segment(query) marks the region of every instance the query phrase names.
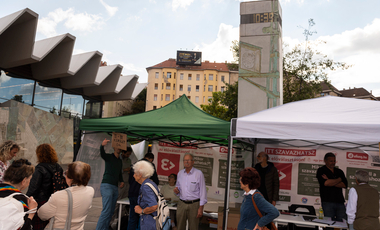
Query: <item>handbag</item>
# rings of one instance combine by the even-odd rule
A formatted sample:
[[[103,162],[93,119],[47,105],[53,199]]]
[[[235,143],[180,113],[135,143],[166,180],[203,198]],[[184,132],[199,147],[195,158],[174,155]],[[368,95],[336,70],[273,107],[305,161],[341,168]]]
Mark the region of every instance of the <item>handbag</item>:
[[[258,208],[254,200],[254,198],[253,198],[256,193],[261,195],[262,197],[262,194],[258,192],[255,192],[252,196],[252,201],[256,211],[260,217],[261,218],[263,216],[259,209]],[[277,230],[277,228],[273,222],[270,222],[271,226],[271,230]],[[262,230],[270,230],[265,226],[264,227],[263,225]]]
[[[65,225],[63,229],[53,228],[55,217],[52,217],[49,222],[49,223],[45,228],[45,230],[70,230],[71,228],[72,212],[73,204],[73,200],[71,191],[69,189],[65,189],[68,195],[68,214],[67,216]]]

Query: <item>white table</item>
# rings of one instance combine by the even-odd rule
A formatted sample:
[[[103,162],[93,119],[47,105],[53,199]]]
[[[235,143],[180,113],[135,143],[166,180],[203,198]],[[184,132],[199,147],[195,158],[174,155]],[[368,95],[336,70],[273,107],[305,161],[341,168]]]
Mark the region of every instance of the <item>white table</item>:
[[[119,204],[119,208],[118,223],[118,230],[120,230],[121,220],[121,216],[123,205],[125,205],[129,206],[130,204],[129,198],[128,197],[117,201],[117,204]],[[167,206],[169,206],[169,210],[177,210],[177,207],[174,207],[170,205]]]
[[[280,214],[280,216],[276,218],[273,222],[274,222],[276,226],[276,228],[278,223],[290,223],[304,225],[315,226],[326,227],[330,227],[344,229],[348,229],[345,219],[343,222],[335,222],[334,224],[330,225],[322,223],[320,223],[312,221],[305,221],[302,217],[302,215],[296,214],[290,215],[284,214]],[[331,218],[329,217],[323,217],[325,218],[323,220],[327,221],[331,221]]]

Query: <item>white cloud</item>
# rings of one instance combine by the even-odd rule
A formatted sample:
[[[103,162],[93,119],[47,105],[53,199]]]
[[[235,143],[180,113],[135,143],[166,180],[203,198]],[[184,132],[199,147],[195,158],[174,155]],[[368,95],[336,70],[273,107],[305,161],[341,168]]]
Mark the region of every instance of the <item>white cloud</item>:
[[[106,8],[107,12],[111,17],[115,15],[118,10],[118,7],[112,7],[107,4],[102,0],[100,0],[100,3]]]
[[[223,62],[227,61],[229,62],[233,61],[233,57],[232,52],[230,49],[233,40],[239,40],[239,28],[237,27],[234,28],[232,25],[227,25],[221,22],[216,40],[209,44],[202,43],[201,45],[196,45],[194,50],[200,50],[202,53],[202,59],[212,61]]]
[[[37,31],[48,37],[54,36],[58,35],[56,28],[60,22],[64,22],[65,27],[74,31],[80,31],[89,32],[101,29],[105,23],[103,18],[99,15],[89,14],[85,12],[83,13],[77,13],[76,15],[74,9],[70,8],[65,11],[59,8],[49,13],[47,17],[40,18],[38,24]]]
[[[175,11],[179,8],[182,8],[187,9],[187,7],[191,5],[194,1],[195,0],[172,0],[172,10]]]

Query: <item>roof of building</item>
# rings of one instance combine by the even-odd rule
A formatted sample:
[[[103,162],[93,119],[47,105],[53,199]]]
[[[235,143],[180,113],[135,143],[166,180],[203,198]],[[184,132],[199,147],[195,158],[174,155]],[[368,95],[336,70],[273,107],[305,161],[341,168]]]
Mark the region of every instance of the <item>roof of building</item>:
[[[168,68],[173,68],[181,70],[181,69],[186,70],[215,70],[220,71],[229,72],[229,70],[227,64],[228,63],[219,63],[206,61],[202,62],[201,66],[177,65],[176,63],[176,59],[170,58],[169,59],[162,62],[153,66],[149,67],[146,68],[148,72],[149,69]]]
[[[132,98],[139,77],[134,74],[126,76],[121,76],[123,67],[119,64],[107,66],[104,62],[101,66],[102,53],[95,51],[73,55],[74,45],[76,37],[68,33],[57,36],[35,41],[35,37],[37,29],[38,14],[27,8],[1,18],[0,19],[0,70],[3,70],[5,74],[11,77],[26,79],[37,81],[41,85],[48,87],[60,88],[66,93],[80,95],[89,100],[105,101],[122,100],[127,100]]]
[[[361,87],[362,88],[355,88],[355,87],[351,89],[344,89],[339,91],[341,92],[343,97],[357,97],[368,96],[372,96],[373,98],[373,95],[365,89]]]
[[[331,84],[327,84],[326,82],[321,82],[322,92],[327,92],[331,91],[339,95],[341,95],[341,92]]]

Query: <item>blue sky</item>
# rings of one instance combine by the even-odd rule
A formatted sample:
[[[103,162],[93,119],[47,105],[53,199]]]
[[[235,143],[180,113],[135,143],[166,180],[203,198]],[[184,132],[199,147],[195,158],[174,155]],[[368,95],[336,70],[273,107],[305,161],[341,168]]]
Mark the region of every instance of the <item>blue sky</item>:
[[[147,82],[147,73],[145,68],[161,62],[169,58],[175,58],[177,50],[202,50],[203,60],[222,62],[234,60],[230,48],[232,40],[239,40],[239,11],[240,1],[234,0],[65,0],[19,0],[17,1],[4,1],[0,10],[0,18],[27,7],[39,14],[39,20],[36,40],[42,39],[66,33],[70,33],[76,37],[74,53],[79,53],[97,50],[103,53],[103,59],[109,64],[120,64],[124,67],[122,72],[124,75],[133,74],[139,75],[139,82]],[[351,87],[363,87],[372,92],[376,96],[380,96],[380,74],[377,67],[380,59],[380,0],[282,0],[283,42],[293,45],[303,41],[302,29],[298,26],[307,27],[309,18],[313,18],[316,23],[313,29],[318,32],[310,38],[314,40],[321,39],[328,43],[318,48],[334,60],[345,62],[354,66],[348,70],[332,72],[328,75],[334,86],[340,89]]]

